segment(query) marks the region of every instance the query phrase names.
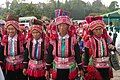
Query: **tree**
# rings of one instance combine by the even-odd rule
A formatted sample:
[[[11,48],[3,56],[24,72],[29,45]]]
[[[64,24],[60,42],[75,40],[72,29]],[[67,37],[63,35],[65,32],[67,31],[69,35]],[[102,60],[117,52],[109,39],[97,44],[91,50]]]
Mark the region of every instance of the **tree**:
[[[18,7],[18,1],[17,0],[13,0],[10,6],[10,9],[14,9]]]
[[[59,2],[62,0],[48,0],[51,2],[47,3],[41,3],[39,2],[38,4],[28,3],[23,3],[24,0],[13,0],[11,4],[10,3],[8,4],[7,2],[6,6],[7,4],[7,8],[0,10],[0,16],[3,16],[4,19],[5,14],[9,12],[11,12],[18,16],[36,16],[37,18],[41,18],[41,16],[46,16],[50,18],[54,18],[55,17],[55,13],[54,15],[56,9],[59,8],[61,8],[69,12],[70,12],[70,17],[72,17],[74,19],[83,19],[91,13],[100,14],[105,13],[109,11],[112,11],[118,9],[115,7],[118,7],[118,3],[115,1],[111,2],[111,3],[109,7],[106,7],[106,6],[102,4],[101,0],[95,0],[92,4],[89,2],[85,3],[84,1],[80,0],[65,0],[65,3]]]
[[[93,2],[92,5],[92,9],[93,11],[91,12],[98,13],[102,13],[100,12],[104,11],[105,6],[102,4],[101,0],[97,0]]]
[[[110,13],[112,11],[113,11],[117,10],[119,6],[117,1],[112,1],[108,8],[109,8]]]

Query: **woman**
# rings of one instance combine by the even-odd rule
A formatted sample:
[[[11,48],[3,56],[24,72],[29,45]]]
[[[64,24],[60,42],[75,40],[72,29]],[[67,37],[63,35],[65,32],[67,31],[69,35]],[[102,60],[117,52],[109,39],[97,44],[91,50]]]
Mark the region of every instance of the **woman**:
[[[45,63],[44,56],[46,51],[45,48],[46,50],[45,45],[46,47],[45,40],[45,36],[44,36],[42,28],[42,27],[44,27],[39,24],[33,24],[31,28],[29,36],[30,35],[31,35],[28,39],[27,44],[26,51],[25,49],[24,62],[26,63],[24,69],[23,68],[23,73],[29,77],[29,80],[46,80],[45,75]],[[35,22],[39,20],[34,20]]]
[[[101,18],[102,17],[92,17],[91,21],[89,25],[90,34],[89,41],[88,39],[86,43],[85,41],[85,47],[84,62],[85,66],[87,66],[87,72],[86,77],[85,75],[86,80],[110,80],[111,77],[113,77],[112,74],[111,66],[109,65],[110,63],[109,59],[110,51],[110,50],[114,50],[116,48],[112,45],[112,41],[111,39],[107,34],[106,30],[105,29],[105,25]]]
[[[70,18],[67,16],[60,16],[55,19],[56,23],[55,21],[56,26],[54,26],[52,33],[53,36],[51,38],[50,42],[51,42],[47,50],[48,53],[46,57],[46,64],[47,62],[46,68],[47,66],[46,76],[46,78],[50,71],[51,75],[52,73],[51,78],[54,80],[76,80],[74,79],[78,76],[78,72],[80,72],[82,68],[81,67],[81,55],[79,51],[80,51],[79,49],[79,45],[77,43],[76,37],[72,32],[72,30],[70,30],[71,24]]]
[[[24,56],[23,58],[24,52],[24,46],[23,48],[25,37],[20,33],[19,28],[18,22],[10,15],[10,17],[9,15],[5,26],[5,32],[3,36],[1,44],[2,44],[2,46],[0,50],[0,59],[1,65],[5,65],[4,67],[6,71],[5,76],[6,80],[24,80],[25,78],[25,77],[22,72],[23,66],[23,62]]]

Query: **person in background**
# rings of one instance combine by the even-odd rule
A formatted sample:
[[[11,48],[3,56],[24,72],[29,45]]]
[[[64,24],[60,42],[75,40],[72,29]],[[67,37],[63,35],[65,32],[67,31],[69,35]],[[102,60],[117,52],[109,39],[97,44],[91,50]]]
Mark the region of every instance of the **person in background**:
[[[0,42],[1,42],[4,29],[5,21],[4,20],[0,20]]]
[[[115,30],[115,33],[113,35],[113,45],[115,45],[117,36],[117,32]]]
[[[112,36],[113,30],[113,28],[114,26],[112,22],[110,22],[108,27],[109,27],[108,31],[109,29],[109,35]]]
[[[24,24],[20,24],[19,27],[20,32],[24,35],[26,36],[27,32],[25,28],[25,25]]]

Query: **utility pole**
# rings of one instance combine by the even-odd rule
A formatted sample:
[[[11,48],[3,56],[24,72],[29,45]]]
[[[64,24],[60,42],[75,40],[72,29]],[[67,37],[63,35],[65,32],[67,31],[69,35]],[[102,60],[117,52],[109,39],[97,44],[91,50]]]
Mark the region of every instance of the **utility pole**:
[[[10,2],[7,0],[6,1],[6,7],[8,10]]]
[[[57,3],[57,8],[60,8],[60,1],[58,0]]]

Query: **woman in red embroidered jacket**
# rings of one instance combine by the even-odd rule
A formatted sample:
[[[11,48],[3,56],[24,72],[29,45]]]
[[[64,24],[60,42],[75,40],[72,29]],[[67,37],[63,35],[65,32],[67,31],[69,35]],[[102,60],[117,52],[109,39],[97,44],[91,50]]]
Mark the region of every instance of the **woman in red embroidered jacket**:
[[[48,76],[49,70],[52,75],[51,74],[51,78],[54,80],[75,80],[75,79],[78,75],[78,70],[81,70],[81,56],[79,52],[79,45],[77,44],[75,35],[70,35],[73,34],[71,30],[70,31],[71,22],[70,18],[67,16],[60,16],[55,19],[56,28],[55,25],[53,29],[55,30],[55,31],[51,31],[54,33],[52,33],[53,35],[53,39],[51,36],[51,40],[50,43],[51,43],[48,48],[47,51],[48,53],[46,57],[46,61],[47,65],[45,66],[47,66],[46,77]],[[76,63],[78,64],[78,69],[77,67]],[[56,33],[55,35],[55,32],[56,31],[59,31],[57,32]],[[52,64],[52,69],[51,67]]]
[[[85,53],[84,58],[85,66],[87,66],[87,71],[88,71],[85,77],[86,79],[87,80],[111,80],[109,79],[113,77],[112,73],[112,69],[110,65],[109,56],[110,55],[109,52],[110,49],[113,50],[116,48],[112,45],[112,41],[111,39],[108,35],[105,29],[105,24],[102,20],[102,17],[98,16],[96,17],[91,17],[91,20],[89,25],[90,35],[89,39],[88,39],[86,43],[85,41]]]
[[[25,55],[24,58],[25,56],[24,62],[26,62],[23,72],[26,76],[27,74],[29,78],[29,80],[46,80],[45,75],[45,63],[44,59],[45,47],[46,43],[45,45],[45,36],[44,36],[42,28],[43,26],[40,25],[42,24],[37,20],[33,20],[34,23],[33,24],[31,27],[31,29],[27,43],[27,46],[25,51]],[[36,24],[36,22],[39,22],[39,23]],[[30,36],[31,34],[31,38]]]
[[[25,77],[22,72],[23,66],[23,62],[24,56],[23,58],[24,53],[24,49],[23,44],[24,46],[25,37],[20,33],[19,28],[18,21],[14,20],[16,19],[14,18],[13,17],[10,13],[10,15],[8,15],[6,24],[5,25],[5,34],[3,36],[2,42],[2,46],[0,50],[0,61],[5,65],[4,69],[5,67],[6,72],[5,76],[6,80],[25,80]]]

